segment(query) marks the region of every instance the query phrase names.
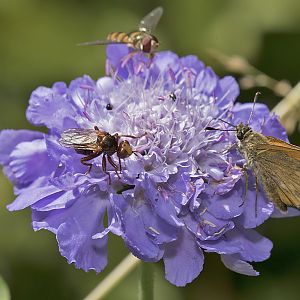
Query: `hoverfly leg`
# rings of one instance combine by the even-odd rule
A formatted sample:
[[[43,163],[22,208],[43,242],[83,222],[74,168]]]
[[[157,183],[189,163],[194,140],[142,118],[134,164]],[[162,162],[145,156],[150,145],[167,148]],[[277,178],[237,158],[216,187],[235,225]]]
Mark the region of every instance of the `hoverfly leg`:
[[[81,163],[84,165],[88,166],[89,168],[87,172],[85,172],[85,175],[87,175],[91,172],[92,166],[94,164],[85,162],[88,161],[94,158],[95,158],[101,154],[102,153],[96,152],[94,153],[93,153],[80,159]]]
[[[115,170],[115,172],[119,179],[120,179],[120,175],[118,173],[118,167],[114,162],[111,157],[112,156],[107,156],[108,162],[112,165]]]
[[[154,52],[150,52],[149,55],[149,61],[147,67],[148,68],[150,68],[153,62],[155,55],[155,53]]]
[[[245,166],[242,169],[243,175],[244,173],[245,181],[245,189],[243,193],[241,205],[240,203],[239,207],[240,207],[244,205],[247,195],[249,183],[249,178],[247,170]]]
[[[124,68],[130,59],[134,58],[132,57],[134,56],[140,51],[138,50],[134,50],[132,51],[123,57],[121,60],[122,64],[121,62],[121,67]]]
[[[102,166],[103,172],[107,174],[109,178],[109,185],[111,185],[111,180],[110,173],[107,171],[106,166],[106,159],[105,155],[103,155],[102,160]]]

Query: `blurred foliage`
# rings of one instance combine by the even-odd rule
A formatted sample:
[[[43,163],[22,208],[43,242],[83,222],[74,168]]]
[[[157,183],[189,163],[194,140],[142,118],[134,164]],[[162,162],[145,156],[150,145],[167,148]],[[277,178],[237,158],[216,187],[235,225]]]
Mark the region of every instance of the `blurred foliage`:
[[[6,283],[0,275],[0,299],[3,300],[10,300],[10,294],[9,289]]]
[[[170,49],[181,55],[196,54],[207,64],[211,65],[220,76],[228,73],[208,55],[208,49],[217,49],[227,54],[238,54],[248,59],[255,66],[276,79],[288,79],[293,85],[299,80],[300,58],[300,2],[296,0],[230,0],[224,1],[218,0],[128,1],[115,0],[107,1],[51,0],[0,0],[0,63],[1,67],[0,94],[1,107],[0,128],[33,128],[26,120],[25,115],[28,99],[32,90],[41,85],[50,86],[56,81],[69,81],[86,73],[96,79],[104,74],[105,47],[76,47],[76,43],[104,38],[110,31],[128,31],[135,29],[140,19],[153,8],[159,5],[164,7],[164,15],[155,32],[162,42],[162,49]],[[82,299],[127,253],[122,241],[116,237],[111,237],[109,244],[109,264],[105,271],[98,275],[77,270],[59,255],[55,238],[51,233],[44,231],[34,233],[30,227],[30,210],[12,213],[8,213],[5,206],[14,199],[11,184],[1,174],[0,181],[0,233],[2,243],[0,249],[0,270],[11,291],[12,299]],[[206,257],[205,268],[200,277],[184,289],[172,286],[164,278],[162,264],[156,264],[155,299],[229,299],[299,299],[298,285],[300,262],[298,233],[299,219],[270,219],[259,230],[275,243],[270,260],[256,265],[262,276],[252,278],[232,273],[223,266],[218,256],[210,253]],[[106,299],[137,299],[139,270],[135,270]],[[263,99],[271,108],[280,100],[273,92],[262,88]],[[252,101],[255,90],[241,92],[240,101]],[[299,144],[299,134],[293,134],[292,141]]]

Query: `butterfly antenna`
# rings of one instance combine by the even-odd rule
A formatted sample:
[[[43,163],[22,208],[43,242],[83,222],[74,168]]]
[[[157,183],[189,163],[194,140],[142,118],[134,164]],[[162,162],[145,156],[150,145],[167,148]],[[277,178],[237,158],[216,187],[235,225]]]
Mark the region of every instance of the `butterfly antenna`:
[[[258,96],[262,95],[261,94],[260,92],[256,92],[253,102],[253,106],[248,120],[247,125],[249,125],[251,121],[253,116],[254,110],[255,105],[258,98]]]
[[[208,130],[223,131],[236,131],[236,129],[221,129],[208,126],[204,128],[206,129],[204,130]]]
[[[222,122],[227,124],[233,127],[237,127],[236,126],[222,119],[218,118],[217,120],[222,121]]]

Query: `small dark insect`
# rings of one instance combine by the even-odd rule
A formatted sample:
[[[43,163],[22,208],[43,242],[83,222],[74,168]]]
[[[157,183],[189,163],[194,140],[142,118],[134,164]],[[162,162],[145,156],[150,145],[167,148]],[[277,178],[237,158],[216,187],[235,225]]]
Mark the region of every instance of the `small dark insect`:
[[[300,147],[285,142],[279,139],[270,136],[266,136],[251,129],[249,125],[253,112],[253,108],[247,125],[241,123],[236,126],[228,124],[236,128],[228,131],[236,131],[238,151],[244,156],[246,163],[245,168],[251,168],[256,178],[256,198],[258,193],[258,185],[260,182],[266,195],[277,207],[277,208],[284,212],[287,211],[288,206],[294,207],[300,210]],[[248,184],[247,173],[245,171],[246,179],[246,191]],[[207,127],[208,130],[220,130],[211,127]],[[259,94],[255,94],[254,105]],[[256,213],[257,211],[257,198],[256,200]]]
[[[175,93],[173,92],[169,94],[169,96],[174,102],[177,98],[177,97]]]
[[[129,142],[126,140],[119,142],[119,139],[123,137],[136,138],[144,136],[145,134],[140,136],[126,135],[121,135],[117,134],[112,135],[107,132],[100,130],[96,125],[93,129],[83,129],[79,128],[73,129],[69,129],[63,132],[59,141],[62,146],[69,148],[74,148],[78,154],[86,155],[79,161],[83,164],[89,167],[88,171],[85,173],[87,174],[91,171],[92,163],[86,163],[102,154],[102,166],[103,170],[109,177],[109,184],[111,184],[110,174],[107,170],[107,160],[114,169],[116,174],[120,178],[118,171],[122,171],[121,163],[121,159],[124,159],[130,156],[136,152],[132,148]],[[119,161],[119,168],[116,164],[111,157],[115,153],[117,154]]]
[[[90,42],[83,43],[79,44],[80,46],[93,45],[121,44],[126,44],[137,51],[141,51],[148,54],[152,55],[155,50],[159,45],[159,41],[152,33],[159,21],[163,13],[163,7],[157,7],[144,17],[140,22],[137,30],[129,33],[121,32],[113,32],[109,34],[105,40],[101,40]]]
[[[107,111],[108,110],[112,110],[113,108],[113,107],[109,102],[106,106]]]

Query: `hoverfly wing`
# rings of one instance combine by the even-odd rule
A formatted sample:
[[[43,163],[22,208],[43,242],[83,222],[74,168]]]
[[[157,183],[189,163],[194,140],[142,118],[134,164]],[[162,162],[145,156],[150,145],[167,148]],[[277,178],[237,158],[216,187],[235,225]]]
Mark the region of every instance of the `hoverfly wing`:
[[[163,13],[163,8],[161,7],[157,7],[144,17],[140,22],[138,27],[140,32],[141,31],[150,33],[154,30],[158,23]]]
[[[117,42],[106,40],[97,40],[95,41],[85,42],[77,44],[77,46],[89,46],[104,45],[115,44],[119,44],[122,42]]]
[[[272,196],[270,197],[281,210],[285,211],[287,206],[291,206],[300,209],[300,147],[290,144],[272,137],[267,137],[269,143],[258,145],[255,150],[257,154],[255,161],[255,167],[257,175],[261,177],[265,192]]]
[[[82,129],[79,128],[75,129],[69,129],[63,132],[59,141],[60,144],[65,147],[70,148],[79,149],[92,150],[96,150],[97,148],[97,144],[98,136],[97,132],[93,129]]]

